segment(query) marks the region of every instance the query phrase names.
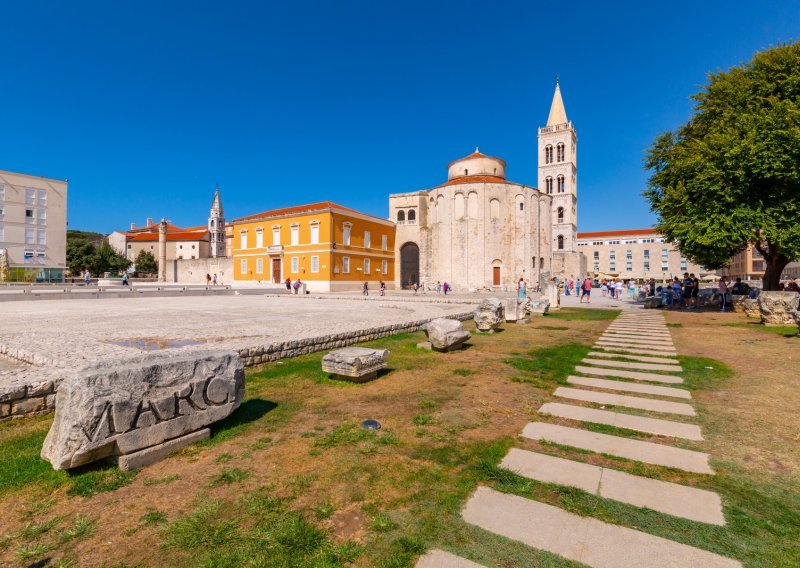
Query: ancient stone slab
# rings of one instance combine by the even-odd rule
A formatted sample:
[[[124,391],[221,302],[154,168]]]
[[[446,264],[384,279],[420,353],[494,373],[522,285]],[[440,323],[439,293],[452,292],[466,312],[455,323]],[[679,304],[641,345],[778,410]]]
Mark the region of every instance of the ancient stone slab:
[[[513,298],[506,298],[504,301],[504,309],[505,321],[510,322],[516,322],[519,317],[519,313],[522,312],[522,307],[520,301],[515,297]]]
[[[148,448],[130,454],[119,456],[118,461],[118,466],[121,471],[129,471],[141,468],[159,461],[182,448],[199,441],[205,440],[210,438],[210,429],[205,428]]]
[[[628,360],[654,363],[675,364],[677,360],[664,357],[643,356],[624,353],[613,353],[597,351],[592,351],[587,354],[592,357],[609,358],[623,358]]]
[[[656,335],[652,337],[643,336],[641,334],[633,336],[629,335],[622,336],[611,332],[606,332],[598,339],[603,340],[608,340],[622,342],[627,344],[642,345],[654,345],[671,347],[674,345],[670,337],[660,336]]]
[[[567,383],[604,389],[655,395],[686,399],[691,399],[691,393],[687,390],[679,388],[659,386],[631,381],[623,381],[574,376],[567,376]]]
[[[483,566],[474,562],[441,550],[434,549],[429,551],[419,559],[415,567],[418,568],[484,568]]]
[[[613,339],[599,338],[596,345],[604,346],[602,345],[624,347],[636,346],[649,349],[655,351],[668,353],[672,352],[672,353],[676,352],[676,348],[664,345],[649,343],[634,343]]]
[[[795,321],[790,312],[797,310],[800,299],[800,295],[796,292],[766,291],[762,291],[758,297],[758,306],[762,323],[766,325],[785,326],[794,325]]]
[[[643,355],[657,355],[660,357],[677,357],[677,352],[655,352],[652,350],[645,348],[638,349],[636,348],[628,348],[620,346],[610,345],[595,345],[595,349],[603,350],[613,356],[617,356],[621,353],[627,353]]]
[[[0,402],[10,401],[20,399],[25,397],[27,388],[25,384],[11,384],[7,385],[0,385]]]
[[[733,307],[734,312],[740,313],[744,313],[744,301],[750,297],[747,295],[731,295],[731,304]]]
[[[664,413],[676,414],[686,416],[695,416],[696,412],[690,404],[653,399],[610,393],[565,387],[558,387],[554,393],[555,396],[599,404],[617,406]]]
[[[36,397],[34,398],[28,398],[16,400],[12,402],[11,411],[12,415],[23,415],[38,412],[46,409],[46,399],[43,397]]]
[[[108,456],[129,454],[196,431],[228,416],[239,406],[244,394],[244,372],[242,362],[236,353],[223,351],[208,352],[170,356],[152,356],[118,364],[101,364],[66,377],[59,387],[54,421],[43,445],[42,456],[57,469],[73,468]]]
[[[615,470],[519,449],[512,448],[500,465],[519,475],[545,483],[552,483],[581,489],[590,493],[621,502],[700,522],[718,525],[725,525],[720,496],[714,492],[638,476]]]
[[[546,403],[539,409],[540,413],[578,421],[602,424],[663,436],[674,437],[697,441],[703,441],[700,426],[666,420],[632,415],[587,407],[556,403]]]
[[[637,380],[677,384],[683,382],[682,378],[671,375],[621,370],[617,369],[594,367],[576,366],[576,371],[583,374],[606,376],[613,376]]]
[[[525,305],[525,314],[533,316],[542,316],[548,313],[550,308],[550,301],[546,299],[541,299],[537,300],[533,299],[528,299]]]
[[[677,365],[636,362],[630,362],[612,361],[600,359],[587,358],[582,360],[583,363],[594,365],[608,366],[612,367],[645,370],[651,370],[675,372],[682,372],[682,367]]]
[[[458,320],[442,318],[437,318],[425,325],[424,330],[431,344],[432,349],[439,351],[448,351],[456,348],[460,348],[464,342],[471,338],[471,334],[465,330],[462,323]]]
[[[355,347],[349,347],[332,351],[324,356],[322,360],[322,370],[339,377],[348,378],[358,381],[370,380],[376,377],[378,371],[386,367],[389,351],[384,349],[378,349]]]
[[[527,424],[523,431],[522,436],[533,439],[543,440],[616,456],[651,464],[680,469],[694,473],[713,474],[714,472],[709,465],[709,454],[658,444],[603,434],[541,422]]]
[[[474,313],[474,320],[479,331],[486,332],[490,331],[499,327],[504,322],[504,308],[502,302],[497,298],[487,298],[477,307]]]

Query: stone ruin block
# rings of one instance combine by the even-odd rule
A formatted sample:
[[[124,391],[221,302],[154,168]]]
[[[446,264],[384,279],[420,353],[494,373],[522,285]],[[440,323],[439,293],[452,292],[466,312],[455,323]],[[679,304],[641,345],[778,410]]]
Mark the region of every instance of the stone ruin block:
[[[488,298],[481,302],[474,312],[474,319],[478,331],[485,332],[491,332],[502,324],[504,320],[504,306],[500,299],[496,298]]]
[[[161,459],[164,455],[208,434],[202,432],[207,426],[228,416],[240,405],[244,395],[244,371],[242,361],[236,353],[227,350],[193,354],[142,358],[119,364],[96,365],[66,377],[60,385],[56,399],[54,421],[43,445],[41,456],[57,470],[73,468],[104,458],[119,456],[120,467],[140,467]]]
[[[662,300],[660,296],[648,296],[644,302],[644,308],[649,309],[660,308],[662,305]]]
[[[743,310],[747,317],[760,318],[760,311],[757,298],[750,298],[748,297],[742,301],[742,306]]]
[[[546,299],[542,299],[536,300],[532,299],[528,299],[525,305],[525,314],[532,316],[543,316],[549,312],[550,306],[550,301]]]
[[[798,309],[798,301],[800,301],[800,295],[796,292],[766,291],[762,291],[759,295],[757,300],[762,323],[769,326],[787,326],[794,325],[795,321],[790,312]]]
[[[443,318],[437,318],[425,325],[424,330],[429,340],[432,349],[437,351],[444,352],[461,348],[466,341],[471,338],[471,334],[465,330],[462,323],[458,320]]]
[[[744,301],[748,299],[748,295],[732,295],[731,297],[732,301],[731,302],[734,312],[740,313],[744,313],[745,311]]]
[[[324,356],[322,360],[322,371],[332,374],[336,378],[348,380],[355,382],[365,382],[377,378],[378,371],[385,368],[389,353],[387,349],[377,349],[357,347],[349,347],[332,351]]]

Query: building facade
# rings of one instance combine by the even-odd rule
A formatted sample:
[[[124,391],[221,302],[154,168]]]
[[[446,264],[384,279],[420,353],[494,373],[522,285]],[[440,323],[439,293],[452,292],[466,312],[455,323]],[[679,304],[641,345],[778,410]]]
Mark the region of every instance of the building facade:
[[[659,281],[682,275],[686,272],[693,273],[698,277],[712,273],[685,258],[672,244],[666,243],[664,237],[653,229],[652,229],[577,233],[578,247],[587,259],[587,273],[598,278],[608,277],[633,278],[654,278]]]
[[[67,192],[69,182],[54,179],[0,170],[0,256],[9,280],[31,282],[63,282],[66,262]]]
[[[382,280],[391,289],[395,280],[395,223],[329,202],[322,202],[307,205],[278,209],[236,219],[232,223],[232,251],[234,281],[241,282],[281,284],[288,278],[305,282],[309,290],[314,292],[360,290],[366,280],[374,291]]]
[[[467,290],[489,288],[513,289],[520,277],[537,284],[541,273],[551,269],[552,198],[535,188],[507,180],[505,160],[483,154],[476,149],[474,153],[449,163],[447,182],[428,190],[389,195],[390,218],[397,223],[397,237],[395,251],[400,267],[395,276],[395,286],[408,288],[417,283],[431,288],[437,281],[446,282],[456,290]]]
[[[720,271],[721,274],[725,274],[732,280],[739,278],[746,280],[762,280],[766,270],[765,260],[760,252],[750,245],[747,249],[736,255],[732,258],[728,266]]]

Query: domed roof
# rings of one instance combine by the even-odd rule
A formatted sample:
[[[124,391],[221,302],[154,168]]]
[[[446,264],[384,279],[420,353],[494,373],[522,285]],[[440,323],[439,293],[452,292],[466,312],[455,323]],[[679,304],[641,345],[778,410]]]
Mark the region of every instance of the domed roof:
[[[448,181],[463,177],[482,176],[490,176],[505,179],[505,172],[506,162],[501,158],[489,156],[480,152],[476,146],[475,152],[462,158],[453,161],[448,164]]]

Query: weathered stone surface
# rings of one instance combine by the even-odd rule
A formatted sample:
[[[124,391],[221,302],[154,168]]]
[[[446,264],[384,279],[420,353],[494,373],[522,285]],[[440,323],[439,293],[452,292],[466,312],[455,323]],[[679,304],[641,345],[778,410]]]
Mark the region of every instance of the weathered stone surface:
[[[744,313],[745,309],[744,308],[744,301],[749,297],[746,295],[731,295],[731,299],[732,297],[731,304],[733,307],[734,312],[740,313]]]
[[[431,344],[432,349],[439,351],[447,351],[459,347],[472,336],[470,333],[464,329],[463,324],[458,320],[442,318],[437,318],[425,325],[424,330]]]
[[[762,291],[757,298],[762,323],[769,325],[774,325],[785,326],[792,325],[796,322],[789,312],[797,310],[800,299],[800,295],[796,292]]]
[[[662,302],[660,296],[647,296],[644,301],[644,308],[650,309],[657,308],[661,308]]]
[[[76,467],[108,456],[130,454],[188,434],[226,417],[239,406],[244,394],[244,372],[242,362],[237,354],[225,351],[142,358],[116,365],[112,364],[98,365],[67,377],[59,386],[54,420],[40,454],[58,470]]]
[[[721,297],[716,289],[705,288],[698,291],[697,301],[696,305],[699,307],[719,307],[721,303]]]
[[[800,310],[795,310],[789,313],[793,319],[798,327],[798,333],[800,333]]]
[[[200,441],[210,439],[210,429],[205,428],[151,447],[129,454],[120,456],[118,460],[118,466],[121,471],[129,471],[141,468],[159,461],[178,450],[191,444]]]
[[[9,401],[20,399],[26,397],[26,385],[22,384],[13,384],[9,385],[0,385],[0,402]]]
[[[350,347],[332,351],[322,358],[322,371],[339,376],[359,380],[374,378],[379,370],[385,368],[389,353],[389,350],[355,347]]]
[[[504,322],[504,310],[502,302],[497,298],[489,298],[480,303],[474,313],[474,320],[479,331],[486,332],[497,328]]]
[[[17,415],[23,415],[38,412],[46,408],[46,401],[44,397],[36,397],[34,398],[28,398],[17,400],[12,403],[12,414]]]
[[[516,322],[519,318],[522,311],[522,303],[515,297],[513,298],[507,298],[505,301],[504,312],[505,320],[508,322]]]
[[[742,301],[742,306],[743,310],[747,317],[760,318],[760,311],[758,302],[758,298],[754,299],[748,297]]]
[[[524,308],[527,315],[536,316],[542,316],[548,313],[550,308],[550,301],[546,299],[535,300],[530,298],[525,304]]]

